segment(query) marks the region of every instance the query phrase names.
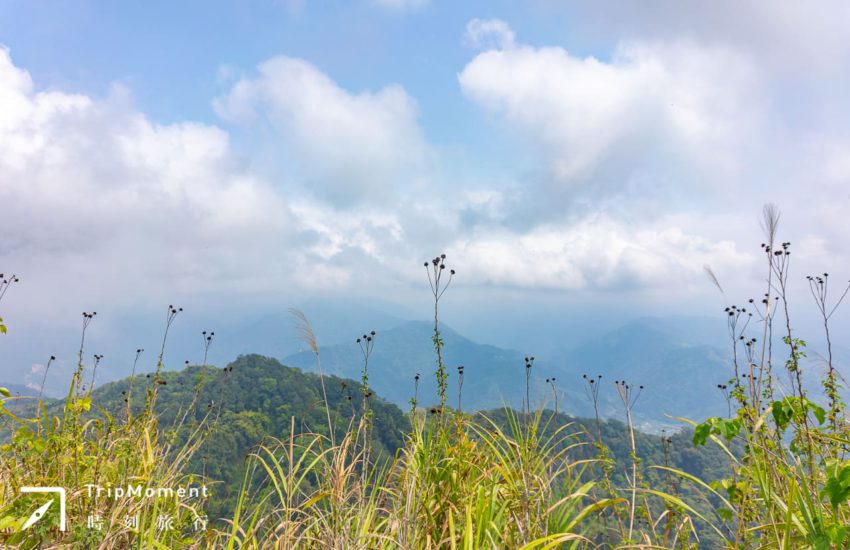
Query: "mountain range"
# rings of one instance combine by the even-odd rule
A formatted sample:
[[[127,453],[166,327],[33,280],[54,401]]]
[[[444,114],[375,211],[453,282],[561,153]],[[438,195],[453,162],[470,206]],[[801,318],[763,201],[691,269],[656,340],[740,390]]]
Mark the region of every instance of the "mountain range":
[[[635,386],[644,385],[643,393],[635,407],[635,417],[648,429],[663,424],[679,424],[670,416],[688,416],[696,419],[725,412],[727,405],[715,386],[729,378],[731,369],[723,351],[715,346],[698,344],[700,319],[687,323],[646,318],[637,320],[553,357],[536,357],[531,372],[529,392],[533,406],[554,406],[556,391],[560,410],[580,416],[593,415],[593,408],[585,390],[584,373],[594,378],[601,374],[600,411],[603,417],[618,417],[624,413],[613,384],[614,380],[625,380]],[[443,358],[449,372],[449,404],[456,407],[458,394],[457,366],[463,365],[462,406],[472,409],[490,409],[505,406],[522,407],[526,390],[525,358],[534,354],[474,342],[443,325],[440,330],[444,341]],[[433,325],[425,322],[408,322],[389,330],[377,332],[373,351],[369,361],[369,381],[377,392],[392,402],[404,406],[414,395],[414,375],[420,374],[418,402],[430,405],[436,401],[435,354],[432,342]],[[319,355],[323,372],[345,377],[359,378],[363,368],[363,356],[353,338],[349,343],[319,347]],[[308,370],[317,370],[315,358],[311,352],[300,352],[284,358],[282,363]],[[554,388],[545,381],[554,379]]]
[[[616,328],[578,337],[568,328],[553,332],[555,341],[539,354],[535,349],[513,349],[507,340],[480,344],[446,325],[441,325],[444,363],[449,375],[448,403],[472,411],[508,406],[522,408],[526,393],[525,356],[535,356],[528,390],[533,406],[555,406],[568,413],[587,417],[594,413],[583,375],[595,378],[602,375],[598,409],[604,418],[623,418],[623,405],[615,391],[614,380],[624,380],[637,387],[645,386],[632,411],[640,428],[654,432],[664,426],[679,426],[678,416],[697,420],[727,413],[727,403],[716,385],[727,382],[732,375],[729,339],[723,319],[700,317],[645,317],[625,321]],[[435,358],[432,321],[410,321],[410,312],[381,305],[309,300],[301,305],[313,326],[319,346],[321,366],[325,373],[360,380],[364,360],[355,340],[366,331],[376,330],[374,351],[369,362],[369,382],[378,393],[405,410],[415,393],[421,406],[436,403]],[[291,314],[280,312],[217,330],[206,364],[223,366],[239,355],[257,354],[277,358],[287,365],[315,372],[317,364],[307,345],[297,339]],[[194,318],[179,319],[165,353],[166,369],[201,363],[200,337],[182,324],[196,323]],[[98,370],[98,379],[105,382],[129,374],[133,354],[113,350]],[[61,358],[49,375],[45,395],[59,396],[75,358]],[[807,386],[815,388],[823,367],[821,345],[811,345],[805,369]],[[12,377],[2,377],[0,385],[22,394],[34,392]],[[850,352],[836,345],[834,352],[839,371],[845,374]],[[152,353],[147,351],[137,371],[151,370]],[[463,386],[459,396],[457,366],[464,365]],[[95,351],[103,353],[102,336],[89,345]],[[26,385],[40,384],[40,376],[33,375]],[[127,342],[110,342],[114,348],[126,347]],[[418,372],[420,376],[418,393],[413,380]],[[131,333],[151,336],[136,327]],[[157,342],[150,341],[149,350],[157,348]],[[780,380],[785,380],[779,363]]]

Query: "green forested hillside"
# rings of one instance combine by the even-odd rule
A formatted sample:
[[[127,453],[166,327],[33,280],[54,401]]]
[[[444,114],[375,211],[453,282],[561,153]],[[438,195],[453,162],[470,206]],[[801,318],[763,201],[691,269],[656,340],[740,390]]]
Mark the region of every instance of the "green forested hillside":
[[[225,369],[191,366],[177,372],[164,372],[157,403],[161,426],[165,428],[179,421],[187,410],[199,421],[209,412],[218,419],[212,421],[208,438],[191,462],[192,469],[217,483],[209,511],[214,515],[224,514],[238,491],[243,474],[245,454],[267,438],[288,438],[293,421],[297,433],[307,432],[328,435],[328,424],[319,376],[281,365],[277,360],[257,355],[240,356]],[[409,430],[409,421],[398,407],[373,396],[368,402],[373,415],[374,428],[371,432],[377,454],[388,456],[403,444],[403,437]],[[329,376],[324,379],[328,400],[331,405],[331,421],[340,437],[348,430],[352,419],[361,415],[363,398],[355,381]],[[92,397],[92,402],[115,415],[124,414],[126,392],[130,392],[134,411],[142,407],[146,389],[151,383],[150,374],[108,384],[96,390]]]

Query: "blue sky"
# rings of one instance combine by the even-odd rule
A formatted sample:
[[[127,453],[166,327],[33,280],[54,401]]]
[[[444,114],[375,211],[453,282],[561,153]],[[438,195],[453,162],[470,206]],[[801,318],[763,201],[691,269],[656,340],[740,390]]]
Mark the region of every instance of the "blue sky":
[[[345,89],[376,89],[390,82],[401,83],[420,103],[423,124],[435,138],[451,140],[454,132],[448,131],[448,122],[469,111],[458,96],[455,76],[469,59],[470,49],[464,46],[461,39],[468,20],[494,12],[513,16],[514,24],[520,26],[530,17],[509,3],[444,7],[435,5],[396,9],[369,2],[194,2],[141,4],[90,2],[56,5],[3,2],[1,29],[7,46],[15,50],[15,61],[26,68],[41,85],[101,95],[116,81],[131,87],[139,108],[161,122],[175,122],[190,119],[214,123],[218,121],[207,100],[222,90],[220,70],[227,67],[238,73],[248,71],[260,62],[280,54],[306,59],[328,73]],[[538,7],[536,36],[555,35],[545,17],[547,10]]]
[[[762,292],[759,215],[763,203],[776,202],[783,212],[780,239],[794,242],[799,300],[808,300],[803,275],[828,270],[844,281],[850,260],[846,215],[850,195],[850,107],[845,100],[850,92],[850,12],[843,2],[824,2],[817,11],[798,4],[642,2],[447,2],[420,0],[40,3],[0,0],[0,216],[5,220],[0,271],[18,273],[23,280],[0,305],[11,327],[40,334],[75,327],[80,310],[98,309],[121,317],[154,315],[159,305],[177,301],[208,317],[246,321],[311,297],[375,297],[419,311],[426,301],[421,261],[446,251],[459,273],[451,323],[485,338],[501,318],[556,323],[602,312],[617,318],[674,313],[708,315]],[[705,264],[717,273],[728,295],[720,296],[704,277]],[[27,363],[31,348],[23,345],[16,357]],[[811,315],[812,304],[802,302],[801,316]]]
[[[512,2],[498,2],[440,5],[427,3],[396,7],[368,1],[344,2],[253,1],[249,2],[118,3],[89,2],[55,5],[3,1],[0,29],[5,45],[13,50],[16,64],[29,71],[39,86],[103,97],[115,83],[128,87],[138,108],[158,122],[202,121],[213,124],[220,123],[209,100],[226,89],[229,76],[247,73],[257,64],[280,54],[307,59],[348,90],[379,89],[389,83],[399,83],[416,99],[422,127],[430,139],[449,149],[480,152],[481,160],[461,155],[463,163],[477,162],[476,171],[499,172],[491,163],[503,145],[489,130],[480,127],[480,113],[459,94],[456,77],[474,51],[462,41],[465,27],[470,20],[496,14],[510,19],[516,29],[529,29],[529,39],[568,45],[570,16],[543,5],[529,4],[526,10]],[[609,56],[611,43],[592,46],[574,44],[579,53]]]

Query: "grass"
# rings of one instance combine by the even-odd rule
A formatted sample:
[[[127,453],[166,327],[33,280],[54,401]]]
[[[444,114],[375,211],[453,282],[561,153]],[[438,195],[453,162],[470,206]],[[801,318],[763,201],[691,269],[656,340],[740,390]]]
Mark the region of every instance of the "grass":
[[[14,399],[0,389],[0,416],[8,432],[0,464],[0,543],[13,548],[317,548],[346,549],[514,548],[529,549],[576,548],[847,548],[850,544],[850,431],[831,354],[823,389],[825,409],[804,385],[800,371],[807,344],[792,330],[790,298],[786,293],[791,243],[775,244],[779,215],[775,208],[765,209],[767,289],[763,300],[728,308],[734,375],[722,388],[730,403],[728,416],[690,423],[695,446],[716,445],[725,452],[732,475],[712,483],[665,464],[644,464],[638,455],[630,412],[642,389],[618,380],[615,388],[622,400],[631,454],[620,477],[603,441],[598,417],[594,435],[544,409],[467,414],[448,408],[437,305],[447,284],[440,286],[444,255],[427,264],[435,305],[435,349],[439,407],[422,410],[415,395],[410,413],[411,429],[396,456],[379,460],[369,449],[369,414],[354,416],[340,438],[325,394],[328,434],[301,432],[292,416],[289,433],[265,437],[248,453],[236,505],[229,516],[198,531],[194,526],[204,510],[177,496],[147,500],[87,498],[82,486],[117,487],[132,481],[155,487],[189,486],[213,482],[187,473],[188,462],[216,426],[219,411],[211,406],[205,415],[187,414],[200,405],[194,399],[175,425],[159,427],[156,404],[162,363],[145,389],[144,407],[115,416],[104,410],[94,415],[91,388],[83,383],[85,328],[94,316],[85,316],[78,366],[64,402],[50,407],[40,401],[30,416],[13,412]],[[104,530],[90,530],[78,521],[63,534],[48,520],[25,532],[18,531],[38,502],[18,496],[21,486],[74,486],[67,500],[70,518],[102,517]],[[828,336],[830,318],[847,292],[830,301],[825,275],[809,279]],[[319,361],[319,349],[305,316],[297,311],[298,326]],[[596,406],[601,379],[585,379],[589,395]],[[776,325],[785,344],[785,357],[772,344]],[[162,348],[178,310],[170,306]],[[158,517],[172,516],[175,528],[162,530]],[[138,515],[138,525],[124,526],[121,518]],[[758,342],[747,333],[751,321],[760,338]],[[780,370],[785,370],[790,386],[780,384]]]
[[[92,383],[86,389],[83,384],[85,369],[83,362],[85,330],[92,317],[85,313],[78,364],[65,399],[58,407],[48,407],[40,400],[32,417],[22,417],[10,410],[17,398],[0,395],[0,416],[9,436],[0,449],[0,534],[0,540],[5,546],[19,548],[39,548],[68,545],[86,548],[122,548],[132,546],[150,548],[169,548],[193,542],[182,536],[188,526],[205,517],[202,509],[174,495],[147,503],[126,494],[112,500],[104,497],[95,498],[96,487],[108,488],[125,487],[129,484],[155,488],[192,487],[201,481],[184,471],[187,463],[203,441],[210,419],[206,418],[201,422],[185,422],[189,417],[167,430],[160,429],[154,408],[159,386],[155,381],[148,387],[145,406],[135,415],[129,408],[118,417],[92,403]],[[67,487],[67,517],[72,518],[65,533],[50,528],[56,521],[38,522],[30,531],[19,530],[37,504],[36,495],[19,499],[21,487]],[[156,525],[160,518],[167,518],[175,529],[165,530]],[[52,506],[47,513],[56,515],[58,507]]]

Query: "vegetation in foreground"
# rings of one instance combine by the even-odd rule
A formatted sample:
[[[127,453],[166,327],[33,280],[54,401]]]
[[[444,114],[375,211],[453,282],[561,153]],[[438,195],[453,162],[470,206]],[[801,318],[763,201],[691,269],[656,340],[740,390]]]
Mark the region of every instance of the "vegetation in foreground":
[[[442,255],[425,264],[434,297],[434,350],[438,393],[434,406],[421,407],[416,374],[404,443],[391,455],[376,436],[378,403],[369,386],[368,362],[375,334],[362,335],[363,376],[350,398],[358,404],[344,411],[329,399],[331,379],[320,376],[321,418],[306,426],[289,414],[289,426],[274,438],[263,438],[246,457],[235,504],[224,522],[209,521],[197,502],[175,495],[150,499],[87,497],[84,486],[117,487],[132,481],[159,488],[213,483],[209,472],[196,473],[191,461],[204,453],[226,413],[220,401],[201,401],[206,375],[202,367],[188,399],[165,419],[157,401],[169,382],[160,362],[156,372],[125,390],[125,407],[98,410],[91,396],[99,358],[88,364],[84,358],[85,330],[95,314],[84,314],[79,362],[66,398],[55,408],[40,402],[32,415],[15,414],[8,391],[0,399],[0,413],[10,436],[0,452],[0,532],[6,546],[26,548],[64,547],[99,548],[597,548],[844,548],[850,544],[850,462],[847,458],[850,435],[837,371],[832,361],[830,320],[847,293],[847,286],[831,292],[827,273],[807,278],[823,324],[828,348],[820,396],[804,385],[800,366],[807,344],[792,328],[788,294],[790,243],[777,243],[778,212],[770,205],[764,210],[766,283],[762,297],[725,310],[732,349],[732,377],[717,386],[729,403],[729,415],[693,424],[693,445],[714,445],[728,458],[729,476],[713,482],[672,466],[666,450],[664,464],[641,461],[632,415],[642,387],[618,379],[613,386],[623,405],[629,453],[622,474],[602,436],[602,421],[588,427],[559,422],[555,411],[532,410],[530,390],[535,358],[525,358],[526,396],[522,410],[483,414],[462,413],[462,382],[457,396],[448,396],[438,306],[454,275]],[[102,519],[101,530],[76,521],[63,534],[52,515],[21,531],[38,502],[18,496],[21,486],[69,486],[68,517]],[[299,316],[300,328],[321,369],[318,347],[306,319]],[[592,376],[583,379],[592,403],[597,403],[602,380]],[[162,349],[179,308],[169,307]]]

